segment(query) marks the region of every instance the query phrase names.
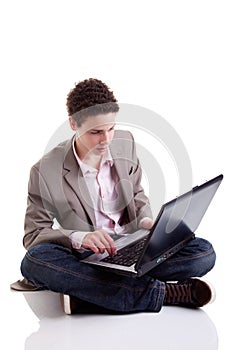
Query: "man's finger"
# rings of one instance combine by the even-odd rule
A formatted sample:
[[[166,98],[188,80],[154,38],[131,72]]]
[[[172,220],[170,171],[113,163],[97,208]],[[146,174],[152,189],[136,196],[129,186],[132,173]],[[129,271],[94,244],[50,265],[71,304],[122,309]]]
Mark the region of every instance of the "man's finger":
[[[108,244],[108,246],[106,246],[107,250],[110,256],[111,255],[116,255],[116,248],[114,240],[112,239],[110,235],[107,234],[107,236],[105,236],[106,240]]]

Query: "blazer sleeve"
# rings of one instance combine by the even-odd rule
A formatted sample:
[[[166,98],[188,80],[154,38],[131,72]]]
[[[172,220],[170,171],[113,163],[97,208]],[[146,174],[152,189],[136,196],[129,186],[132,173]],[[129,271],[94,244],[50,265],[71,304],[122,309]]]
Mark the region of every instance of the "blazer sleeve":
[[[36,166],[33,166],[31,170],[30,175],[28,187],[28,191],[27,206],[24,225],[25,231],[23,242],[25,248],[28,249],[38,244],[43,243],[54,243],[62,245],[71,248],[72,246],[71,242],[68,236],[73,232],[73,230],[57,229],[53,229],[54,221],[57,215],[55,206],[52,200],[48,189],[45,181]]]

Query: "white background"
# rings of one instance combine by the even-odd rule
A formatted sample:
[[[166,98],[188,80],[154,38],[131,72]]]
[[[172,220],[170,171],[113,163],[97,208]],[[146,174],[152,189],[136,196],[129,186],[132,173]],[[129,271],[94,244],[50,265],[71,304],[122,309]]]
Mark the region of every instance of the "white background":
[[[232,247],[232,204],[232,129],[230,125],[233,113],[232,97],[233,93],[233,17],[232,2],[223,0],[169,1],[123,1],[58,1],[49,0],[31,1],[9,1],[1,1],[0,10],[1,56],[0,74],[1,98],[1,159],[1,277],[2,309],[8,314],[4,332],[7,337],[15,336],[15,343],[21,344],[28,333],[23,326],[27,321],[27,313],[22,314],[22,323],[15,329],[11,329],[10,324],[13,313],[7,300],[10,283],[20,277],[19,264],[25,252],[22,243],[24,214],[26,205],[27,185],[30,167],[41,157],[52,134],[67,118],[65,102],[67,94],[76,82],[91,77],[101,79],[113,90],[119,102],[139,105],[154,111],[167,120],[176,130],[182,139],[191,159],[194,185],[221,173],[226,176],[199,229],[199,234],[213,242],[218,258],[216,267],[210,276],[217,288],[218,298],[206,311],[216,326],[221,349],[231,348],[232,341],[230,321],[225,318],[232,315]]]

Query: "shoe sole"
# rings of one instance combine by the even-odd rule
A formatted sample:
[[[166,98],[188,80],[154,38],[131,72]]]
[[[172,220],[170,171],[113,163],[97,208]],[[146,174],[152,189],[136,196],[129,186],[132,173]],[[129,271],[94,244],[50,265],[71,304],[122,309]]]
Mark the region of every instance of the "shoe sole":
[[[63,294],[62,297],[62,302],[64,311],[67,315],[71,315],[70,297],[69,295]]]

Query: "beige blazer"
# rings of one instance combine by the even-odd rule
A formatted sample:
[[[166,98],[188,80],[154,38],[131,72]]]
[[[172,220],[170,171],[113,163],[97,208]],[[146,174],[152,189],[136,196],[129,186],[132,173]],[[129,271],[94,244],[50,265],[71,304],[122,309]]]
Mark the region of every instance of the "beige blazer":
[[[71,244],[69,236],[73,231],[85,231],[89,232],[95,230],[95,218],[91,198],[82,173],[73,153],[71,139],[60,144],[48,153],[38,162],[32,167],[29,180],[27,208],[25,219],[25,233],[23,242],[26,249],[41,243],[57,243],[71,248]],[[118,194],[118,198],[116,204],[118,209],[123,209],[123,216],[120,224],[126,225],[128,233],[138,229],[138,224],[141,219],[146,216],[152,217],[151,211],[148,199],[145,195],[140,183],[141,181],[141,168],[136,153],[134,140],[130,132],[124,131],[116,130],[110,148],[111,154],[114,161],[114,165],[120,180],[117,186]]]

